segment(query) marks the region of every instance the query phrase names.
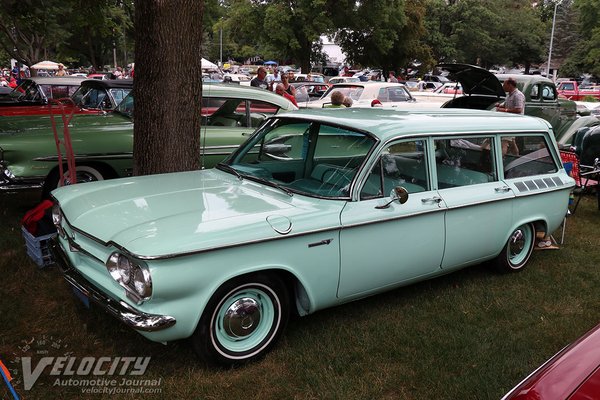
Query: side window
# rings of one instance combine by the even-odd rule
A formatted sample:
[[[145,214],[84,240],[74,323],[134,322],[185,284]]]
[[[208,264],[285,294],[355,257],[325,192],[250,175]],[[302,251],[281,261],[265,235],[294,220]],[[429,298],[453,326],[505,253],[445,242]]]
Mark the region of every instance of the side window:
[[[58,99],[68,97],[73,94],[74,91],[72,92],[69,91],[69,86],[65,86],[59,85],[61,86],[51,86],[51,94],[48,98]],[[76,87],[70,87],[76,89],[78,88]]]
[[[533,85],[531,89],[531,91],[530,96],[532,100],[538,100],[540,99],[539,86],[540,85]]]
[[[280,107],[263,101],[251,100],[250,103],[250,126],[256,128],[268,117],[276,114]]]
[[[544,101],[552,101],[556,100],[557,96],[556,92],[554,87],[547,85],[543,85],[542,96]]]
[[[573,83],[565,83],[564,85],[563,83],[562,89],[565,90],[575,90],[574,85]]]
[[[202,126],[216,126],[237,127],[246,126],[246,111],[245,101],[242,99],[211,98],[203,97],[202,102]]]
[[[518,148],[516,153],[507,153],[503,155],[503,162],[504,175],[506,179],[553,173],[558,172],[558,167],[550,152],[548,144],[543,136],[535,135],[530,136],[522,136],[515,138],[506,136],[502,137],[502,144],[511,140],[517,144]]]
[[[411,140],[393,143],[383,151],[377,162],[368,177],[361,191],[360,196],[362,200],[383,197],[390,194],[394,187],[402,186],[410,193],[416,193],[429,190],[429,178],[424,140]]]
[[[458,187],[490,182],[497,180],[497,176],[493,154],[494,154],[494,137],[465,137],[463,138],[441,139],[435,140],[436,160],[437,185],[439,189]]]

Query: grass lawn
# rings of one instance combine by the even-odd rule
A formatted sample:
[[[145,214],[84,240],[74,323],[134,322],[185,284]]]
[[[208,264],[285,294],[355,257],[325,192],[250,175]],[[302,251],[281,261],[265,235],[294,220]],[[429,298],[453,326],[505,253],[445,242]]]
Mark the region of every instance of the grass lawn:
[[[160,394],[82,394],[82,387],[58,387],[56,378],[47,367],[31,390],[25,391],[22,383],[17,383],[18,390],[25,399],[113,399],[117,398],[228,399],[498,399],[536,367],[564,346],[600,322],[600,212],[593,197],[585,197],[567,224],[565,243],[560,250],[535,252],[528,268],[519,274],[501,275],[482,265],[291,321],[281,341],[263,361],[241,368],[226,370],[209,368],[197,358],[186,340],[165,345],[150,342],[103,313],[86,309],[76,301],[56,267],[39,269],[26,255],[20,229],[20,218],[39,199],[39,193],[0,195],[0,359],[15,373],[17,382],[22,380],[19,356],[30,356],[34,367],[41,357],[69,355],[80,360],[85,357],[151,357],[148,371],[135,379],[160,379]],[[0,399],[9,398],[5,390],[0,380]]]

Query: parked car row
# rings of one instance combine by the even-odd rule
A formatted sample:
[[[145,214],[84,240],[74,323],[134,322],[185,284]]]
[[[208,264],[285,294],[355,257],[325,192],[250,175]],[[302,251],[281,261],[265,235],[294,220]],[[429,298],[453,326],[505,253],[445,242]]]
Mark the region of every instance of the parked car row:
[[[202,131],[198,134],[204,137],[201,158],[204,167],[212,167],[232,152],[269,116],[282,110],[287,111],[297,109],[289,100],[270,92],[255,88],[235,85],[211,85],[204,85],[202,111]],[[78,183],[128,176],[132,170],[133,123],[134,100],[133,93],[129,93],[112,113],[81,113],[73,116],[69,127],[75,157]],[[45,195],[64,182],[59,182],[59,170],[57,152],[51,120],[46,117],[15,117],[0,119],[0,191],[10,191],[42,187]],[[98,105],[97,99],[92,90],[83,89],[78,94],[83,105]],[[109,81],[95,81],[92,86],[101,85]]]
[[[464,93],[441,94],[442,101],[416,101],[404,84],[381,82],[352,82],[330,85],[319,100],[306,103],[309,109],[299,111],[288,100],[269,91],[237,85],[203,85],[201,159],[205,170],[131,178],[134,100],[133,93],[110,92],[106,86],[90,84],[74,94],[81,107],[105,109],[94,90],[104,88],[120,103],[113,113],[75,114],[71,123],[78,182],[88,182],[73,187],[60,180],[52,127],[48,116],[13,116],[0,119],[0,191],[40,187],[57,202],[52,215],[59,234],[51,249],[69,284],[88,305],[90,300],[150,340],[161,342],[190,338],[198,355],[217,364],[242,364],[263,357],[279,340],[291,315],[304,315],[489,260],[501,272],[522,271],[531,257],[536,235],[553,232],[564,219],[574,181],[564,170],[558,151],[556,136],[566,137],[579,120],[578,133],[593,119],[577,118],[571,103],[559,100],[552,82],[538,77],[518,81],[527,98],[527,113],[539,113],[544,118],[530,118],[486,110],[504,96],[499,81],[466,66],[446,66]],[[351,109],[322,109],[335,89],[355,100]],[[323,84],[306,84],[304,90],[324,90]],[[372,107],[374,99],[390,109]],[[377,255],[365,250],[377,245]]]

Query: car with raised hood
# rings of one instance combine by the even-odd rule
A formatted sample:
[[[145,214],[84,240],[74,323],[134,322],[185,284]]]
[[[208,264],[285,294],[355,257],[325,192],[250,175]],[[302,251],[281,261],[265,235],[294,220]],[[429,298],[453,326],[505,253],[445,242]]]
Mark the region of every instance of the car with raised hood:
[[[289,111],[297,109],[290,101],[272,92],[254,88],[236,85],[207,84],[203,86],[201,142],[201,163],[204,168],[212,167],[236,149],[260,124],[265,118],[282,110]],[[77,182],[83,182],[129,176],[132,170],[133,146],[133,123],[134,99],[132,92],[110,113],[76,114],[71,120],[69,127],[77,173]],[[39,116],[36,124],[31,124],[33,116],[0,118],[0,192],[43,187],[44,195],[66,182],[60,182],[57,152],[51,120],[46,116]],[[62,126],[57,118],[58,132],[62,131]],[[93,81],[101,84],[105,81]]]
[[[595,126],[600,124],[600,120],[592,116],[578,117],[576,102],[559,97],[555,83],[549,79],[538,75],[500,74],[496,75],[480,67],[464,64],[441,64],[437,67],[448,72],[448,79],[461,83],[463,94],[450,95],[447,101],[442,107],[449,108],[492,109],[497,102],[503,101],[506,95],[502,87],[503,81],[510,77],[515,79],[518,87],[525,97],[525,114],[542,118],[549,122],[559,143],[568,147],[577,131]]]
[[[555,231],[564,219],[574,181],[563,169],[549,124],[541,119],[488,111],[460,110],[406,111],[350,108],[346,109],[304,110],[269,117],[239,149],[214,169],[127,178],[61,187],[51,193],[54,199],[53,218],[59,234],[52,250],[68,283],[84,302],[92,302],[152,341],[167,342],[190,337],[192,346],[203,359],[224,365],[241,364],[260,358],[274,346],[291,314],[303,315],[490,260],[502,272],[515,272],[524,269],[533,251],[536,234]]]

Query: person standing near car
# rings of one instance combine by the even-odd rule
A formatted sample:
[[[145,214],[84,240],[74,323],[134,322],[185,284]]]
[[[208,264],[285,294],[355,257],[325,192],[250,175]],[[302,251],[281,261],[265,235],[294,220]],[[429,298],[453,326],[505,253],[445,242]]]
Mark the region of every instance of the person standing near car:
[[[523,93],[517,88],[517,84],[515,79],[511,77],[505,80],[502,86],[504,91],[508,93],[507,97],[503,103],[496,103],[496,111],[503,112],[513,113],[518,114],[524,114],[525,104],[525,97]]]
[[[295,97],[296,93],[296,90],[294,86],[289,83],[290,78],[288,73],[283,73],[281,77],[281,82],[283,85],[286,92],[290,95]]]
[[[393,71],[389,71],[388,78],[388,82],[397,83],[398,83],[398,79],[395,77],[395,73]]]
[[[282,83],[277,83],[276,86],[275,91],[278,95],[282,96],[287,99],[291,102],[297,107],[298,107],[295,97],[286,92],[284,87]]]
[[[257,71],[257,73],[256,77],[251,80],[250,85],[250,86],[264,89],[268,89],[268,83],[265,79],[267,75],[267,70],[263,67],[259,67]]]
[[[58,71],[56,72],[56,76],[58,77],[62,77],[66,76],[66,71],[64,69],[64,65],[62,64],[58,64]]]

